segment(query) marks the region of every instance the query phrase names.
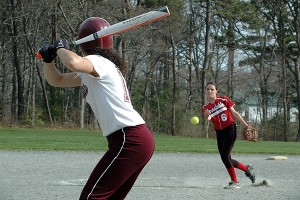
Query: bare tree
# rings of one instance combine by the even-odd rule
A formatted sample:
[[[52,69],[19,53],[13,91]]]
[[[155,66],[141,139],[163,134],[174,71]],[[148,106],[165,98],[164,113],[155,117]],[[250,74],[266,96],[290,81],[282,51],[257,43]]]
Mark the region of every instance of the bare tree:
[[[20,49],[19,43],[20,45],[19,38],[20,40],[19,29],[20,25],[18,21],[17,22],[18,17],[16,16],[16,12],[17,14],[19,8],[16,0],[11,0],[10,2],[12,14],[10,30],[12,35],[13,35],[12,42],[13,62],[15,69],[15,80],[12,80],[17,82],[16,86],[17,100],[17,119],[19,123],[22,123],[22,119],[24,112],[25,103],[24,96],[24,84],[22,67],[20,62],[20,58],[19,51],[20,53],[19,47]]]

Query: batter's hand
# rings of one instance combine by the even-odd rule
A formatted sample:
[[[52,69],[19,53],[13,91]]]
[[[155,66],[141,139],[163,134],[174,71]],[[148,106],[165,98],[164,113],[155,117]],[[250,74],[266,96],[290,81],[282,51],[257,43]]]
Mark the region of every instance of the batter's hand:
[[[64,49],[70,50],[70,46],[68,41],[66,39],[62,39],[57,41],[54,43],[55,52],[56,51],[61,48],[66,48]]]
[[[44,46],[38,50],[39,53],[43,61],[47,63],[51,63],[56,57],[57,56],[56,51],[53,45],[46,45]]]

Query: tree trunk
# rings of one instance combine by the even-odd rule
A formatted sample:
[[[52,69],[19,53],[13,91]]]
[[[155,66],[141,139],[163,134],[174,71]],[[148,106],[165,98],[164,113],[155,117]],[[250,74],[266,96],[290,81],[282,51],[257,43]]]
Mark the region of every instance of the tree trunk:
[[[209,63],[210,47],[210,20],[211,16],[210,9],[210,0],[206,0],[206,15],[205,22],[206,20],[205,38],[205,46],[204,59],[202,73],[201,87],[202,105],[205,105],[206,101],[205,93],[206,77],[206,73],[209,67]],[[208,139],[208,129],[205,125],[205,120],[201,120],[203,121],[203,127],[206,127],[205,133],[206,131],[206,136]]]
[[[234,94],[233,83],[233,77],[234,61],[235,45],[234,36],[233,23],[231,19],[229,22],[227,35],[228,39],[228,46],[227,44],[228,50],[228,61],[227,65],[228,75],[227,90],[227,94],[229,98],[233,98]]]
[[[192,60],[192,45],[190,42],[189,46],[189,50],[188,48],[189,54],[189,58],[188,71],[188,75],[187,82],[188,82],[187,86],[186,101],[185,108],[185,112],[186,114],[188,110],[190,110],[191,105],[192,89],[192,65],[193,67]]]
[[[81,99],[81,105],[80,120],[80,127],[83,129],[85,126],[84,122],[84,118],[85,104],[85,100],[82,96]]]
[[[300,56],[298,55],[295,65],[296,69],[296,83],[297,97],[298,113],[298,128],[297,139],[296,139],[299,143],[300,141]]]
[[[15,67],[16,71],[17,91],[17,119],[19,123],[22,123],[22,119],[24,112],[25,103],[24,96],[24,85],[22,73],[22,68],[19,61],[18,54],[19,53],[18,46],[18,28],[17,30],[18,24],[17,26],[15,11],[16,13],[16,4],[15,0],[11,0],[12,12],[12,19],[11,23],[12,29],[11,29],[13,37],[13,43],[12,47],[13,57],[13,63]]]
[[[175,43],[173,35],[171,35],[171,39],[172,53],[172,70],[173,82],[172,99],[172,130],[171,134],[174,135],[176,135],[176,100],[177,102],[176,97],[177,86],[176,81],[176,54]]]
[[[284,121],[284,141],[288,141],[288,124],[287,115],[288,117],[287,112],[287,71],[286,66],[285,59],[283,59],[282,68],[283,66],[283,99]]]
[[[39,79],[41,84],[44,100],[44,101],[46,108],[48,119],[50,124],[54,124],[53,123],[50,107],[48,99],[47,93],[43,79],[43,77],[41,75],[39,67],[37,63],[35,64]]]

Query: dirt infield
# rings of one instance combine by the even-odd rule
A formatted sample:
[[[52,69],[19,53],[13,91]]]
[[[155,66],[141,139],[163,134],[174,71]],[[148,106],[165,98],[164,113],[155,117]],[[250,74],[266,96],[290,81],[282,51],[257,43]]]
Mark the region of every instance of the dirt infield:
[[[251,200],[255,199],[270,200],[300,200],[300,194],[299,188],[300,184],[300,175],[299,171],[300,161],[300,156],[287,156],[288,160],[267,160],[268,155],[238,155],[234,154],[233,158],[245,163],[252,163],[255,168],[257,179],[257,184],[251,184],[250,180],[240,171],[236,171],[240,182],[241,189],[235,190],[226,190],[222,188],[230,181],[226,171],[217,154],[156,153],[153,157],[140,176],[126,200],[214,200],[218,199],[229,200],[236,199]],[[79,195],[84,184],[91,171],[103,154],[102,152],[62,152],[48,151],[42,152],[26,151],[0,151],[0,200],[74,200],[78,199]],[[263,180],[267,180],[269,185],[259,185]]]

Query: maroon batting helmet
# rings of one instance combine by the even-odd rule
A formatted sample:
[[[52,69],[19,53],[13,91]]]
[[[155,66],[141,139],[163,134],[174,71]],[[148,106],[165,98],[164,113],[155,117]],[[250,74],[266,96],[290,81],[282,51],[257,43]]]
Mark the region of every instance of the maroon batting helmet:
[[[80,39],[92,34],[109,26],[111,25],[104,19],[99,17],[91,17],[82,22],[79,28],[79,32],[77,40],[78,39]],[[102,48],[100,49],[107,48],[112,48],[113,44],[113,36],[111,35],[112,36],[108,36],[91,41],[80,44],[79,43],[80,48],[84,51],[93,49],[98,48]]]

